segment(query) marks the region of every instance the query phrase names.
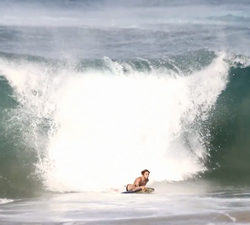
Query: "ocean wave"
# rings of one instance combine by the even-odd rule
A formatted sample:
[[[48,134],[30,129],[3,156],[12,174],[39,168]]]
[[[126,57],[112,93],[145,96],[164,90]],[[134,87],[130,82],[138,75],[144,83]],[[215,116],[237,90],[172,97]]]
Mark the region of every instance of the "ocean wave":
[[[116,186],[133,178],[143,167],[151,169],[155,181],[181,181],[199,174],[203,177],[221,179],[222,174],[230,180],[232,174],[247,176],[250,170],[247,161],[250,152],[247,148],[248,122],[249,76],[250,70],[247,57],[202,50],[166,59],[144,59],[140,58],[117,60],[108,58],[75,62],[67,62],[35,57],[1,53],[0,58],[0,125],[2,132],[0,150],[1,157],[0,168],[1,174],[0,185],[0,196],[28,196],[38,194],[45,190],[61,192],[99,190]]]
[[[248,22],[250,21],[250,17],[246,16],[241,16],[229,14],[222,16],[216,16],[207,18],[210,20],[213,20],[229,22],[237,22],[241,23],[244,22]]]

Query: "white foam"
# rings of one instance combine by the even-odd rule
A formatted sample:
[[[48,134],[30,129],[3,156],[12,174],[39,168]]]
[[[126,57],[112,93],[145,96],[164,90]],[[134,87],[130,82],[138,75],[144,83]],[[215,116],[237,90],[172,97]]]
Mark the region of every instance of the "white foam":
[[[228,68],[221,55],[208,67],[199,72],[195,72],[188,76],[178,75],[172,76],[169,71],[152,70],[148,75],[130,69],[130,74],[123,74],[120,64],[110,61],[109,65],[112,72],[93,71],[89,70],[83,73],[77,73],[71,68],[59,70],[53,74],[48,69],[37,64],[27,66],[25,63],[11,68],[7,62],[1,62],[2,71],[16,90],[27,116],[30,111],[39,118],[50,117],[53,121],[54,130],[49,133],[49,139],[45,151],[46,159],[42,158],[38,165],[38,169],[43,177],[46,187],[51,190],[60,191],[78,191],[101,190],[112,187],[117,187],[132,181],[136,176],[140,175],[140,171],[146,168],[151,171],[151,179],[156,181],[175,180],[181,180],[206,169],[199,158],[204,158],[207,154],[198,129],[189,129],[189,125],[193,123],[197,117],[204,119],[219,95],[226,85]],[[188,133],[189,148],[183,138],[183,131]],[[33,95],[31,90],[37,90],[39,94]],[[39,134],[35,134],[36,139],[39,143]]]
[[[0,204],[6,204],[14,201],[15,200],[3,198],[0,198]]]

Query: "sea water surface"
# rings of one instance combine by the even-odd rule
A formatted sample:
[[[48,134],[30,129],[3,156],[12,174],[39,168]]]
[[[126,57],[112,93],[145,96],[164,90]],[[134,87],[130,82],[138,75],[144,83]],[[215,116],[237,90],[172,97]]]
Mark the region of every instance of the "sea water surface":
[[[0,224],[208,224],[250,224],[250,152],[249,148],[250,122],[249,116],[250,108],[250,4],[247,0],[231,1],[185,0],[169,1],[158,0],[152,1],[77,0],[27,1],[4,0],[0,2]],[[143,169],[151,170],[148,187],[155,187],[155,193],[123,195],[124,185],[133,182]]]

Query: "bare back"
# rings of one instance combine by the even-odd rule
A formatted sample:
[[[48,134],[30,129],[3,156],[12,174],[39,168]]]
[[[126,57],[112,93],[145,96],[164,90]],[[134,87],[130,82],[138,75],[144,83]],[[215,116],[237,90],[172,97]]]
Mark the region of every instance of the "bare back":
[[[143,177],[137,177],[139,178],[135,178],[137,179],[135,180],[133,185],[136,187],[145,186],[147,185],[145,184],[147,184],[149,180],[147,179],[143,179]]]

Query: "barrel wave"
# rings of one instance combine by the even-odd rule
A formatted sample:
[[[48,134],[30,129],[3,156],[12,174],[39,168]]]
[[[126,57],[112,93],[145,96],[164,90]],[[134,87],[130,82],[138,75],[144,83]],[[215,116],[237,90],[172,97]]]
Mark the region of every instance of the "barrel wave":
[[[217,100],[215,108],[211,114],[209,121],[209,127],[211,138],[209,143],[210,149],[210,160],[207,161],[207,164],[210,169],[209,178],[220,180],[222,182],[233,182],[237,181],[240,183],[249,183],[249,175],[250,169],[248,161],[250,152],[249,149],[249,114],[248,116],[249,108],[250,94],[249,90],[250,78],[249,76],[250,72],[250,66],[243,67],[239,65],[240,66],[230,68],[229,75],[229,82],[226,89],[221,94]]]
[[[154,182],[183,181],[190,179],[211,179],[222,182],[229,182],[236,178],[241,182],[248,180],[250,170],[248,160],[250,153],[248,146],[249,127],[250,123],[248,118],[250,95],[249,87],[250,81],[249,59],[246,57],[213,52],[202,49],[182,55],[162,59],[138,58],[118,60],[106,57],[102,59],[84,60],[76,62],[54,60],[38,57],[0,53],[0,125],[1,129],[0,154],[0,196],[5,197],[14,197],[39,195],[47,191],[63,192],[78,191],[101,191],[122,185],[135,176],[143,168],[149,168],[154,178]]]

